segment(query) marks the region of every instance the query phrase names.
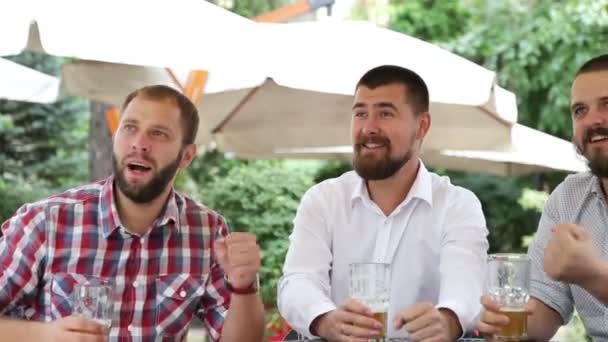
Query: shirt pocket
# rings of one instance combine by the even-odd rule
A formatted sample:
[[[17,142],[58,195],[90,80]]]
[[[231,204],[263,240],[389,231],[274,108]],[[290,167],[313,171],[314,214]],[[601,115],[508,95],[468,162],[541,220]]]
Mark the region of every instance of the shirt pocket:
[[[47,316],[54,320],[67,316],[72,315],[74,310],[75,296],[74,289],[76,284],[91,284],[96,285],[109,282],[109,279],[105,278],[88,275],[73,273],[56,273],[51,276],[49,290],[50,304],[47,308]]]
[[[168,337],[179,337],[185,335],[187,329],[193,318],[199,306],[200,301],[205,292],[205,287],[208,275],[198,276],[187,274],[159,276],[156,281],[157,293],[156,318],[155,324],[157,335],[164,339]]]

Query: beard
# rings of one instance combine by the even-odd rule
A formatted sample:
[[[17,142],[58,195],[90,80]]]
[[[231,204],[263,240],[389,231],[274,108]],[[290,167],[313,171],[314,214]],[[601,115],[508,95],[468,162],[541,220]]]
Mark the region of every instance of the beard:
[[[599,150],[594,154],[593,148],[589,149],[589,145],[591,142],[591,138],[595,135],[604,135],[608,136],[608,128],[599,127],[597,128],[593,128],[586,130],[583,136],[582,142],[580,145],[574,142],[578,153],[584,156],[587,160],[587,164],[593,174],[600,178],[608,178],[608,157],[603,155]]]
[[[121,168],[120,168],[115,154],[112,155],[113,167],[116,183],[121,192],[128,198],[134,202],[139,204],[148,203],[157,198],[164,190],[176,174],[183,154],[183,150],[180,150],[177,158],[166,166],[155,173],[150,181],[144,184],[138,185],[129,184],[124,175],[124,171],[128,166],[125,165]]]
[[[390,155],[392,150],[390,140],[384,137],[378,136],[373,137],[360,139],[354,145],[354,153],[352,161],[353,168],[361,178],[367,181],[372,180],[383,180],[391,177],[401,169],[413,156],[413,145],[415,138],[413,135],[409,149],[403,155],[393,158]],[[367,156],[361,155],[361,151],[365,143],[376,143],[384,145],[386,152],[383,156],[377,157],[369,155]]]

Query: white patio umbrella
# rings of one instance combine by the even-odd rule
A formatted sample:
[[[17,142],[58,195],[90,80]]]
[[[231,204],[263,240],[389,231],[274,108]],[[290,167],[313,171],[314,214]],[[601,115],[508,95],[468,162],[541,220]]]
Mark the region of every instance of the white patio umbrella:
[[[572,143],[550,135],[519,124],[513,124],[511,131],[511,150],[507,151],[446,149],[436,150],[425,149],[422,154],[422,158],[429,166],[456,170],[467,171],[504,176],[508,176],[543,171],[555,171],[580,172],[588,169],[584,157],[577,154]],[[248,158],[299,158],[322,159],[350,159],[352,155],[352,145],[315,148],[297,148],[279,149],[269,155],[249,155]]]
[[[0,97],[10,100],[40,103],[52,103],[59,97],[59,87],[60,83],[58,78],[46,74],[11,61],[6,59],[0,58]]]
[[[221,73],[210,73],[201,108],[201,125],[198,143],[215,141],[222,150],[244,154],[272,153],[278,148],[336,146],[349,144],[348,127],[355,83],[369,68],[383,64],[397,64],[414,70],[424,78],[430,88],[433,125],[427,144],[428,148],[480,149],[508,150],[510,142],[509,125],[516,122],[517,112],[514,94],[495,86],[493,72],[429,43],[364,22],[315,22],[287,24],[259,24],[257,40],[261,57],[258,67],[243,72]],[[65,66],[63,79],[68,92],[116,104],[132,89],[151,83],[171,84],[172,80],[160,69],[100,63],[81,62]]]
[[[64,0],[21,0],[0,5],[0,55],[14,55],[26,50],[38,51],[58,56],[75,57],[81,59],[130,64],[210,70],[223,68],[227,66],[231,69],[248,68],[247,59],[243,60],[242,55],[250,51],[254,44],[249,35],[253,33],[254,22],[202,0],[181,0],[176,2],[168,0],[100,0],[94,1]]]
[[[436,117],[435,109],[450,108],[444,104],[433,104],[431,133],[443,125],[445,130],[453,129],[463,131],[468,130],[468,134],[483,139],[489,135],[494,137],[488,141],[476,143],[490,145],[494,142],[498,143],[485,149],[459,149],[436,134],[430,134],[429,139],[440,139],[436,142],[426,141],[423,158],[430,166],[459,170],[480,172],[506,176],[544,170],[557,170],[576,172],[586,169],[584,161],[576,155],[571,143],[544,133],[489,114],[480,117],[481,121],[471,122],[456,120],[441,123]],[[64,86],[69,93],[78,94],[109,103],[120,104],[125,94],[136,88],[149,84],[163,84],[172,85],[172,81],[162,69],[84,61],[64,65]],[[330,125],[339,125],[337,140],[349,145],[337,146],[315,146],[315,136],[310,137],[306,144],[300,147],[276,147],[272,151],[258,150],[254,148],[232,151],[241,157],[252,159],[303,158],[328,159],[333,158],[350,159],[352,151],[350,144],[348,126],[349,118],[348,109],[351,105],[352,96],[345,96],[344,105],[347,109],[336,118],[337,122],[326,121]],[[210,110],[205,108],[222,96],[236,96],[238,91],[229,93],[222,90],[235,81],[228,77],[215,77],[211,74],[202,105],[203,113],[209,114]],[[289,121],[275,122],[260,115],[270,126],[277,125],[281,128],[266,137],[277,146],[289,145],[281,131],[290,125]],[[507,105],[513,118],[514,95],[499,87],[495,87],[495,98],[500,103],[495,107],[502,108]],[[255,77],[249,80],[241,77],[240,82],[256,82]],[[108,79],[107,75],[116,75],[120,81],[116,83],[114,77]],[[202,126],[200,131],[208,133],[209,127]],[[280,98],[273,102],[270,98],[268,106],[275,105]],[[283,119],[298,120],[285,115]],[[326,137],[320,137],[323,141],[327,141]],[[186,73],[177,73],[181,77]],[[301,124],[294,121],[293,125]],[[247,94],[241,91],[243,97]],[[475,132],[481,129],[481,134]],[[434,148],[428,146],[440,146]]]

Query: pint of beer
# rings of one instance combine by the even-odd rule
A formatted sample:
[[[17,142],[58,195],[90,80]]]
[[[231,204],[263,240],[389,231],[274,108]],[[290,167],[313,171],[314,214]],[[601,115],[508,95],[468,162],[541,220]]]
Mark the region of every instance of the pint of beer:
[[[516,339],[521,339],[527,337],[527,314],[525,307],[529,299],[530,267],[530,260],[528,256],[524,254],[494,254],[489,256],[488,261],[488,291],[491,296],[500,306],[500,312],[509,318],[509,325],[502,327],[502,331],[497,337],[502,340]]]
[[[350,263],[349,296],[358,300],[367,305],[374,314],[374,318],[382,324],[381,334],[377,340],[383,340],[386,338],[387,326],[387,314],[389,303],[389,295],[390,283],[389,279],[390,271],[390,265],[385,263]]]
[[[387,319],[387,314],[386,310],[381,312],[374,312],[373,315],[374,319],[381,323],[382,324],[381,333],[379,337],[380,338],[384,338],[386,337]]]

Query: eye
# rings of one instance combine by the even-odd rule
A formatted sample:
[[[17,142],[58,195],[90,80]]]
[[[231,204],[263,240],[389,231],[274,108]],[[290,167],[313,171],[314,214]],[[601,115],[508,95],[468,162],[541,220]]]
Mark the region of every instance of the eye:
[[[575,117],[579,117],[587,112],[587,107],[585,106],[575,106],[572,110],[572,115]]]
[[[367,113],[362,111],[358,111],[353,113],[354,117],[358,117],[362,118],[367,116]]]
[[[168,134],[163,131],[159,130],[153,130],[151,134],[155,137],[167,138],[168,136]]]
[[[394,115],[394,113],[390,111],[383,111],[380,113],[382,117],[386,118],[389,117],[393,117]]]
[[[137,127],[135,125],[131,124],[127,124],[123,125],[123,130],[127,131],[128,132],[133,132],[135,131]]]

